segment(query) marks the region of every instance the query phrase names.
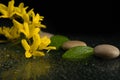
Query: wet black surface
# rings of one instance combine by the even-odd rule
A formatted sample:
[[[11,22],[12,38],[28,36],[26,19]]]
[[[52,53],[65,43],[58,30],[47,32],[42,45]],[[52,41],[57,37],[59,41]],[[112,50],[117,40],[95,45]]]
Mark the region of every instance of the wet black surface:
[[[94,56],[87,61],[81,61],[75,62],[65,61],[60,58],[60,59],[57,58],[53,64],[55,64],[55,66],[52,70],[50,74],[50,76],[55,76],[50,79],[49,77],[48,79],[53,80],[120,80],[120,75],[119,77],[120,71],[120,57],[116,58],[117,59],[107,60],[101,59],[95,56]],[[99,44],[108,43],[106,44],[111,44],[119,48],[120,48],[120,46],[119,39],[117,35],[103,35],[105,36],[98,35],[94,36],[96,35],[86,35],[88,36],[84,35],[82,37],[82,35],[78,37],[78,35],[76,36],[68,36],[72,39],[75,40],[75,39],[84,41],[90,46],[94,47]]]
[[[93,57],[86,60],[76,61],[71,61],[63,60],[61,57],[61,56],[64,52],[64,50],[60,49],[62,50],[57,51],[53,51],[49,53],[51,54],[44,60],[48,59],[47,60],[51,66],[48,73],[44,75],[36,76],[36,79],[34,80],[120,80],[120,75],[119,77],[120,71],[120,57],[119,57],[115,59],[109,60],[105,60],[97,57],[93,55]],[[80,40],[84,41],[90,46],[95,47],[96,45],[104,43],[111,44],[119,48],[120,48],[120,44],[119,42],[120,40],[119,35],[75,35],[73,36],[69,35],[65,35],[67,36],[72,40]],[[4,65],[2,66],[0,66],[0,73],[1,75],[3,71],[7,69],[8,71],[12,69],[16,69],[16,65],[19,63],[23,63],[24,60],[21,60],[18,56],[18,59],[17,60],[14,56],[11,60],[11,58],[5,59],[7,60],[3,62],[5,63],[0,63],[0,65]],[[21,78],[19,78],[19,80],[23,79]],[[8,74],[12,74],[10,73],[8,72]],[[1,76],[0,78],[2,79]],[[21,77],[23,77],[22,75]]]
[[[71,62],[59,61],[59,63],[53,68],[51,73],[50,76],[53,76],[47,80],[57,80],[55,79],[60,80],[118,80],[120,79],[119,74],[120,69],[119,68],[120,65],[119,64],[120,59],[109,61],[102,60],[98,59],[92,59],[85,63],[77,62]]]

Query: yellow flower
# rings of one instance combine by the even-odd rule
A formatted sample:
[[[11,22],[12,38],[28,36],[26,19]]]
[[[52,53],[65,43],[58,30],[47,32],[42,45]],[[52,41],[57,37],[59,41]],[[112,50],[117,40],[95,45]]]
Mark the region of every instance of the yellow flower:
[[[39,35],[35,35],[33,38],[33,44],[31,45],[29,45],[27,41],[24,39],[21,41],[22,44],[25,50],[26,50],[25,55],[26,58],[29,58],[33,56],[44,56],[45,54],[43,52],[37,51],[40,41],[39,37],[37,36]]]
[[[18,29],[19,34],[22,33],[26,36],[27,39],[29,36],[29,26],[27,22],[25,22],[22,24],[15,20],[13,20],[14,27],[15,25]]]
[[[2,35],[3,33],[5,36],[6,37],[11,39],[12,37],[9,32],[10,32],[10,28],[2,27],[0,30]]]
[[[13,25],[16,31],[18,29],[18,31],[17,31],[20,36],[20,33],[23,33],[26,37],[27,38],[29,39],[33,37],[34,34],[39,33],[41,27],[46,28],[46,26],[42,24],[41,25],[41,21],[42,21],[44,17],[39,15],[38,12],[36,15],[33,10],[34,9],[29,10],[27,14],[26,8],[27,10],[28,6],[26,7],[24,7],[24,3],[21,2],[18,7],[15,7],[14,4],[15,3],[14,0],[11,0],[10,2],[9,0],[8,7],[3,4],[0,4],[0,13],[2,13],[2,15],[0,17],[5,18],[11,18],[13,20],[13,24],[15,25]],[[23,23],[21,23],[16,20],[15,21],[16,17],[22,19],[23,21]],[[6,36],[10,37],[9,35]],[[15,36],[18,37],[18,35]],[[7,33],[6,31],[6,33],[5,36]],[[17,16],[14,16],[15,15]],[[15,31],[14,32],[15,34]]]
[[[13,18],[13,15],[17,14],[17,16],[19,16],[23,18],[26,17],[23,15],[26,15],[26,10],[28,7],[29,6],[25,7],[24,8],[24,3],[21,2],[18,7],[15,7],[14,5],[15,1],[13,0],[12,0],[8,2],[8,6],[5,5],[0,3],[0,12],[2,15],[1,14],[0,19],[1,17],[4,18]],[[27,19],[26,21],[28,21]]]
[[[39,15],[37,12],[36,16],[33,10],[34,9],[31,9],[28,13],[28,14],[32,19],[32,20],[31,24],[35,26],[33,27],[39,27],[46,28],[46,26],[42,24],[41,25],[41,21],[42,21],[44,17]]]
[[[32,57],[33,56],[45,56],[44,52],[41,50],[45,49],[48,50],[55,49],[57,48],[50,46],[52,47],[47,47],[50,42],[47,38],[41,39],[40,38],[39,34],[37,34],[33,36],[33,42],[30,46],[28,43],[25,39],[22,39],[21,44],[22,42],[22,45],[26,51],[25,53],[25,57],[28,58]],[[45,42],[45,40],[46,40],[46,41]]]
[[[52,46],[48,46],[51,42],[51,40],[46,36],[41,38],[41,42],[39,46],[39,50],[43,50],[44,49],[48,50],[48,51],[52,49],[56,49],[57,48]]]
[[[28,16],[26,9],[27,11],[28,6],[26,7],[24,7],[24,3],[20,3],[18,7],[15,7],[15,14],[17,14],[17,16],[21,17],[24,21],[29,23],[30,22],[29,18],[29,14]]]
[[[5,5],[0,3],[0,12],[2,15],[1,14],[0,19],[1,17],[5,18],[9,18],[15,14],[14,11],[14,0],[11,0],[10,2],[9,0],[8,7]]]
[[[22,24],[15,20],[13,20],[13,21],[14,26],[16,26],[18,30],[19,35],[21,33],[23,33],[26,37],[27,38],[29,39],[33,37],[33,35],[38,34],[40,30],[40,28],[36,27],[33,26],[35,25],[31,25],[26,22],[25,22]]]
[[[33,56],[45,56],[44,52],[36,51],[38,50],[32,51],[30,46],[27,42],[26,40],[22,40],[22,43],[26,51],[25,53],[25,57],[28,58],[32,57]]]
[[[55,50],[56,48],[57,47],[51,46],[48,45],[51,43],[50,38],[46,37],[47,36],[43,37],[40,37],[39,33],[41,29],[42,28],[46,28],[46,26],[42,24],[41,25],[41,21],[42,21],[44,17],[37,13],[36,15],[33,10],[34,9],[32,9],[27,12],[26,10],[28,7],[29,6],[25,7],[24,8],[24,3],[20,3],[17,8],[16,6],[15,8],[14,3],[15,3],[14,0],[12,0],[8,2],[8,6],[4,5],[5,4],[0,3],[0,18],[8,18],[12,20],[13,24],[13,26],[12,27],[8,27],[4,26],[0,27],[0,34],[4,35],[7,39],[7,40],[11,40],[11,41],[15,39],[15,41],[19,39],[20,40],[22,45],[25,50],[25,57],[28,58],[32,57],[33,56],[45,56],[44,50],[47,50],[47,52],[51,50]],[[21,37],[22,36],[21,34],[22,32],[25,36],[25,38]],[[19,22],[18,18],[19,19],[20,19],[24,22]]]
[[[19,37],[20,35],[18,33],[16,28],[14,27],[8,28],[10,27],[0,27],[0,34],[4,35],[4,36],[10,40],[11,39],[15,39]]]

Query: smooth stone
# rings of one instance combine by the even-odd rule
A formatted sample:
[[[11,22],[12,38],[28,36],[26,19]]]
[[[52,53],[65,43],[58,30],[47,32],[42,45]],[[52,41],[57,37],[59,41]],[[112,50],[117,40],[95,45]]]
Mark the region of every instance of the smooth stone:
[[[112,45],[108,44],[99,44],[101,45],[97,45],[94,49],[94,54],[99,57],[106,59],[110,59],[117,58],[120,54],[120,52],[118,48]]]
[[[67,41],[63,43],[62,48],[65,49],[69,49],[73,47],[80,46],[87,46],[87,44],[85,42],[77,40],[70,40],[72,41]]]
[[[40,34],[41,39],[42,37],[47,36],[48,38],[52,38],[50,37],[54,36],[54,34],[46,32],[41,31]]]

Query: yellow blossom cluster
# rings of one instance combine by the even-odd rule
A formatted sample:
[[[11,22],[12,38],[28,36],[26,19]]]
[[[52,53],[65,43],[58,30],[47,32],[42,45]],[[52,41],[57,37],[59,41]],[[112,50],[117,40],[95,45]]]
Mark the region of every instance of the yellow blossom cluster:
[[[28,5],[27,7],[24,7],[24,3],[22,1],[18,6],[14,6],[15,1],[13,0],[12,0],[8,2],[8,6],[4,5],[5,4],[0,3],[0,18],[8,18],[12,20],[13,25],[12,27],[8,27],[4,26],[0,27],[0,34],[5,36],[9,41],[16,40],[20,39],[22,45],[25,50],[25,57],[28,58],[32,57],[33,56],[44,56],[45,54],[43,50],[47,50],[47,51],[51,50],[55,50],[57,48],[53,46],[49,46],[49,45],[51,41],[47,36],[43,37],[40,37],[39,31],[40,33],[41,29],[42,28],[46,28],[46,26],[42,24],[41,25],[41,21],[42,21],[44,17],[39,14],[40,13],[35,14],[33,9],[32,9],[28,11],[25,11],[28,9]],[[22,23],[17,20],[16,18],[21,19],[23,22]]]

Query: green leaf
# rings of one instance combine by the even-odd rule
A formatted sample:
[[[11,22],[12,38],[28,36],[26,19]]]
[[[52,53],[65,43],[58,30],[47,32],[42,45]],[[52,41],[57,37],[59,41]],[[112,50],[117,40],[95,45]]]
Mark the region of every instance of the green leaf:
[[[69,40],[69,38],[65,36],[61,35],[55,35],[50,38],[51,40],[50,46],[55,46],[57,50],[60,48],[61,48],[62,44],[67,41]]]
[[[91,56],[92,54],[93,56],[93,48],[88,46],[76,46],[78,47],[74,47],[66,51],[62,56],[63,59],[72,60],[80,60],[85,59]]]

